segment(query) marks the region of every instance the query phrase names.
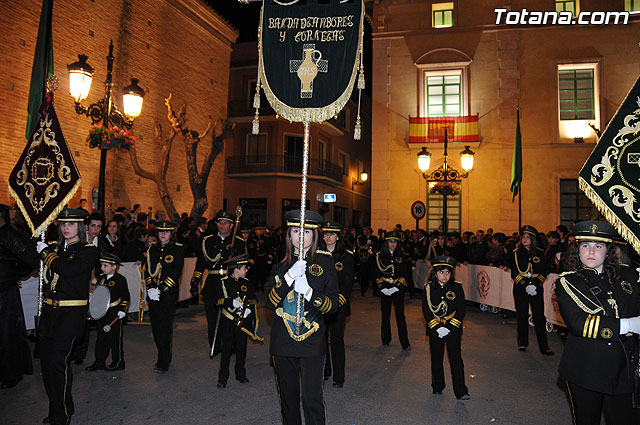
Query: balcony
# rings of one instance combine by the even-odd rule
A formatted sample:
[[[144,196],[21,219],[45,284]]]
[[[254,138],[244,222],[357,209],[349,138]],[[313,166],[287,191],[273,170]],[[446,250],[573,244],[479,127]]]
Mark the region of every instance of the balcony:
[[[258,174],[262,176],[267,175],[284,175],[289,174],[300,175],[302,172],[302,158],[295,156],[273,155],[266,156],[256,156],[252,157],[244,156],[236,156],[226,158],[226,171],[227,175],[236,177],[245,175],[249,176]],[[312,158],[309,163],[308,176],[313,179],[322,180],[329,179],[331,184],[342,184],[343,172],[341,167],[328,161]]]
[[[255,114],[255,109],[251,107],[251,104],[245,99],[241,100],[230,100],[228,103],[228,114],[229,118],[253,117]],[[259,109],[260,116],[268,116],[275,115],[275,111],[273,110],[264,96],[261,96],[261,106]]]

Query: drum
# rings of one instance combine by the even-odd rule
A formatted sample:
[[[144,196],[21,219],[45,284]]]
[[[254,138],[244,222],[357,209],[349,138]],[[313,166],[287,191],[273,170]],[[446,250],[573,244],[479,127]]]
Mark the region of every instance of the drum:
[[[102,318],[106,313],[109,308],[110,300],[110,293],[109,289],[105,286],[97,286],[91,294],[89,298],[89,313],[91,318],[96,320]]]

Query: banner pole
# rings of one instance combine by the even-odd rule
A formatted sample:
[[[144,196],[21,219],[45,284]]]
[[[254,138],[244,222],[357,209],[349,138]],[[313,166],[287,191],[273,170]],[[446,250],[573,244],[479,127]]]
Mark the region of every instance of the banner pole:
[[[303,152],[302,175],[301,200],[300,214],[299,249],[299,260],[304,260],[304,228],[306,208],[307,176],[308,172],[309,152],[309,130],[310,112],[307,108],[305,112],[304,133],[304,145]],[[295,327],[296,335],[300,335],[301,331],[301,325],[303,313],[303,306],[304,294],[297,293],[296,298],[296,322]],[[295,289],[295,282],[294,284],[294,291]]]

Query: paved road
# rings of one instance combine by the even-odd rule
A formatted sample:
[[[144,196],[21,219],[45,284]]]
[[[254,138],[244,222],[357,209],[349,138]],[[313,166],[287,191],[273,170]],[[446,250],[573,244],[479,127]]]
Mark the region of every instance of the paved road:
[[[571,424],[570,405],[556,370],[563,343],[556,333],[550,334],[550,346],[557,354],[553,357],[542,356],[536,349],[534,330],[530,328],[531,349],[524,353],[517,351],[515,324],[502,318],[501,314],[482,313],[477,306],[469,306],[464,326],[463,351],[467,384],[472,399],[464,402],[455,400],[450,384],[450,374],[445,364],[447,387],[442,395],[431,395],[428,349],[419,299],[406,301],[406,314],[413,351],[406,353],[401,350],[392,316],[393,340],[390,347],[382,347],[380,341],[379,300],[369,295],[362,298],[358,293],[352,301],[352,315],[346,328],[347,366],[345,387],[341,389],[334,388],[328,380],[324,388],[328,423],[342,425],[433,424],[444,425],[478,424],[545,425]],[[263,308],[261,312],[264,344],[248,344],[247,369],[250,383],[241,384],[233,379],[233,357],[230,382],[225,390],[216,388],[219,356],[209,361],[203,305],[177,310],[172,367],[168,373],[161,375],[152,373],[156,353],[149,326],[131,325],[125,327],[126,371],[86,373],[83,366],[74,366],[73,393],[76,409],[72,424],[190,424],[267,425],[280,423],[279,404],[268,351],[269,329],[272,313]],[[36,361],[36,375],[26,377],[16,388],[0,391],[0,425],[39,424],[47,412],[48,403]],[[94,360],[91,350],[85,366]]]

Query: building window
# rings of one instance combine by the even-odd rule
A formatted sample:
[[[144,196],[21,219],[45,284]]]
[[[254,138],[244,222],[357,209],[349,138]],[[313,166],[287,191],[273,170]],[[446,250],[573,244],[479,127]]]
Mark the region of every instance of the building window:
[[[638,13],[640,13],[640,0],[625,0],[625,11],[629,12],[633,14]]]
[[[262,134],[254,135],[250,134],[247,136],[246,161],[247,164],[265,164],[267,161],[267,134]]]
[[[555,3],[556,12],[566,12],[566,11],[570,12],[575,16],[577,12],[576,8],[577,4],[576,0],[556,0]]]
[[[595,119],[594,104],[594,69],[568,69],[566,70],[559,70],[559,86],[560,120]]]
[[[438,3],[432,4],[432,28],[445,28],[452,27],[454,24],[453,18],[454,4],[453,2],[449,2],[445,3]]]
[[[333,208],[333,220],[344,225],[346,224],[347,208],[341,207],[334,205]]]
[[[428,184],[426,209],[427,227],[428,232],[436,230],[442,231],[441,227],[443,216],[443,195],[436,193],[430,193],[431,189],[436,183],[436,181],[429,181]],[[461,232],[461,190],[456,196],[447,196],[447,211],[448,231],[456,231]],[[461,181],[456,181],[456,182],[461,189]]]
[[[319,170],[323,171],[325,169],[326,153],[326,143],[323,141],[319,141],[318,144],[318,158],[317,156]]]
[[[461,116],[461,74],[455,75],[426,75],[426,90],[427,116]]]
[[[303,136],[291,135],[285,135],[284,156],[284,172],[289,173],[302,173],[302,165],[304,144],[304,140]]]
[[[349,174],[349,159],[347,154],[341,151],[338,151],[338,164],[337,164],[340,168],[342,172],[342,174],[348,176]]]
[[[560,179],[560,223],[570,228],[574,223],[585,220],[596,220],[600,218],[600,215],[596,208],[583,192],[579,190],[578,179]]]

